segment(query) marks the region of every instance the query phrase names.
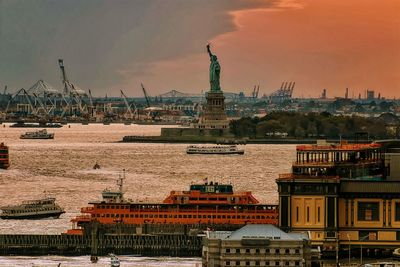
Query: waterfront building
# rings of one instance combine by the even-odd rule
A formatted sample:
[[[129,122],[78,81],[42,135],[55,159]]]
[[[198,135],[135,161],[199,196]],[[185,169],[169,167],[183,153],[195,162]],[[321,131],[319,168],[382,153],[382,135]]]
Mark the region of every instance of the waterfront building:
[[[316,145],[307,145],[297,146],[297,155],[292,167],[292,173],[280,175],[277,181],[279,193],[280,214],[279,225],[283,230],[299,232],[309,231],[311,240],[313,246],[319,246],[326,255],[330,252],[338,256],[339,248],[343,248],[366,252],[390,250],[400,246],[400,169],[400,152],[392,147],[394,143],[349,144],[343,142],[339,144],[320,143]]]
[[[247,225],[236,231],[208,231],[203,241],[202,266],[211,266],[215,267],[224,266],[311,266],[311,248],[308,235],[305,233],[286,233],[273,225],[268,224],[264,225]]]

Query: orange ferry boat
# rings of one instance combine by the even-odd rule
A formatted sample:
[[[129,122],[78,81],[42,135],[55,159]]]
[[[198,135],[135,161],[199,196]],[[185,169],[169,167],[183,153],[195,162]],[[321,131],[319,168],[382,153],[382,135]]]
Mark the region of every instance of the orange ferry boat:
[[[124,199],[123,194],[123,177],[118,179],[119,191],[104,190],[102,193],[103,200],[96,202],[89,202],[94,206],[81,208],[81,212],[85,214],[72,219],[74,229],[68,230],[67,234],[83,234],[82,225],[94,221],[104,224],[114,224],[118,223],[139,225],[144,224],[207,224],[211,225],[224,224],[236,225],[253,224],[278,224],[278,205],[269,205],[259,204],[259,201],[253,196],[251,192],[233,192],[233,185],[227,184],[211,183],[205,182],[202,184],[191,184],[189,191],[172,191],[166,199],[161,203],[133,203]]]
[[[9,153],[8,146],[4,145],[4,143],[0,143],[0,168],[2,169],[6,169],[10,166],[9,161]]]

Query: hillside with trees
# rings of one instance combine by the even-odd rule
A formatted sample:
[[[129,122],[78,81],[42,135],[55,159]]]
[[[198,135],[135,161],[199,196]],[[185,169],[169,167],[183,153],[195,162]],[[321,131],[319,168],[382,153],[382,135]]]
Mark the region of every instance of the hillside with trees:
[[[275,112],[267,115],[261,118],[242,118],[230,123],[231,132],[237,137],[261,138],[280,137],[284,136],[290,138],[333,138],[337,139],[342,138],[353,138],[356,132],[367,132],[370,138],[375,139],[395,138],[398,133],[399,126],[398,119],[395,115],[386,116],[377,118],[368,118],[353,116],[334,116],[327,112],[317,113],[311,113]],[[390,117],[391,120],[390,125],[387,121],[386,117]]]

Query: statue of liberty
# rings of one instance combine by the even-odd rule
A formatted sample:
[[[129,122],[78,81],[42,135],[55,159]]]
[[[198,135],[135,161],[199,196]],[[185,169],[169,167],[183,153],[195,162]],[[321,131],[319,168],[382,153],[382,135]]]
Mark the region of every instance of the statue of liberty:
[[[217,56],[212,54],[210,48],[210,44],[207,44],[207,50],[209,54],[211,63],[210,64],[210,90],[214,92],[219,91],[221,90],[220,85],[220,74],[221,68],[219,63],[217,59]]]

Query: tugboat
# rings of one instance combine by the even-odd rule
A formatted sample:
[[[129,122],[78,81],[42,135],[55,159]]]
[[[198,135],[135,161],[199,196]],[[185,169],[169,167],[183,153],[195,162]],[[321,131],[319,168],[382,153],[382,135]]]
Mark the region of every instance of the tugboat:
[[[133,202],[124,198],[123,185],[124,175],[118,179],[119,190],[111,190],[107,189],[102,192],[103,201],[89,202],[92,206],[80,208],[83,214],[72,219],[73,229],[68,230],[66,234],[73,234],[82,235],[84,225],[92,221],[96,221],[102,224],[118,224],[118,223],[135,225],[152,224],[208,225],[219,225],[272,224],[276,225],[278,222],[278,206],[269,204],[260,204],[250,191],[245,191],[238,192],[233,190],[232,184],[223,184],[208,182],[207,177],[202,184],[191,184],[188,191],[172,191],[165,199],[162,203],[157,203]]]
[[[244,149],[240,149],[235,145],[227,145],[207,146],[199,146],[191,145],[187,147],[186,152],[188,154],[238,154],[243,155],[244,153]]]
[[[9,161],[9,154],[8,145],[7,147],[4,143],[0,143],[0,168],[2,169],[6,169],[10,166]]]
[[[65,212],[59,205],[55,203],[55,198],[48,197],[43,199],[27,201],[22,202],[22,204],[13,206],[5,206],[0,208],[2,211],[0,215],[0,219],[35,219],[46,218],[50,217],[57,218]]]
[[[26,132],[26,133],[21,135],[20,138],[21,139],[54,139],[54,133],[48,133],[46,129],[42,129],[44,130],[41,130],[33,132]]]

